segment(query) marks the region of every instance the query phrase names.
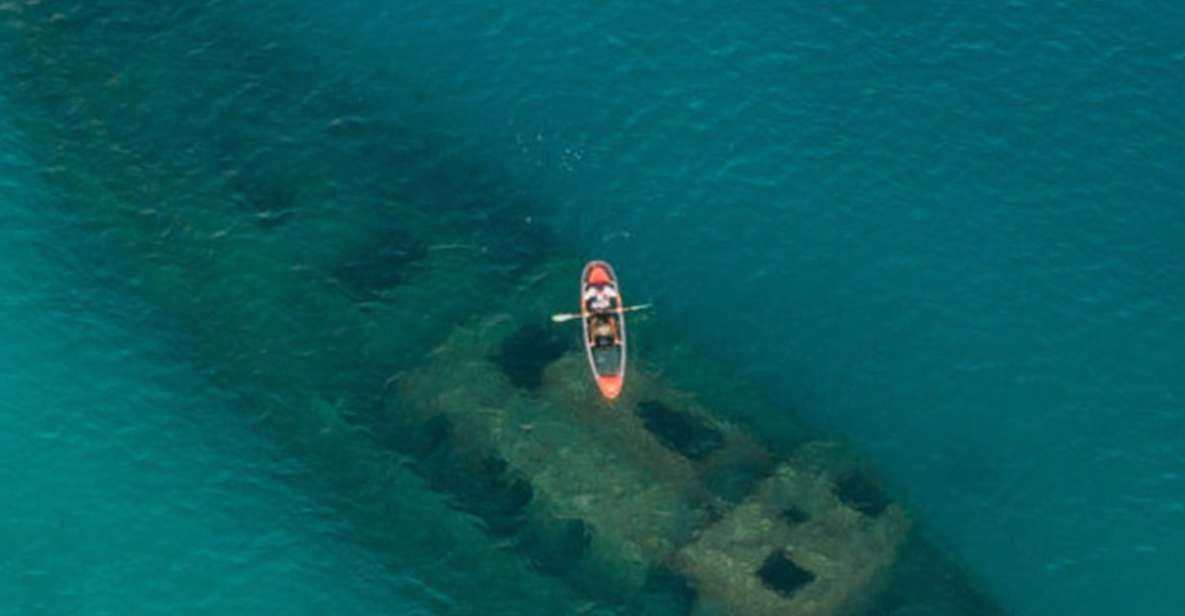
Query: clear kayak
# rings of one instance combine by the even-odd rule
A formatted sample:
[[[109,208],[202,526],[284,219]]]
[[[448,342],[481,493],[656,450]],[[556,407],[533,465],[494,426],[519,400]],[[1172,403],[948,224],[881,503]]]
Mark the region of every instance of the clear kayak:
[[[619,397],[623,388],[627,354],[627,341],[623,305],[617,278],[611,266],[605,261],[591,261],[584,266],[581,281],[581,313],[586,353],[593,377],[602,396],[609,401]]]

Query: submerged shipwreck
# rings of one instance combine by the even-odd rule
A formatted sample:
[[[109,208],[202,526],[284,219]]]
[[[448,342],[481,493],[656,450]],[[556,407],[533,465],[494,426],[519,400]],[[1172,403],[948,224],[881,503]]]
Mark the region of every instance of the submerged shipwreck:
[[[181,23],[164,7],[141,15],[143,30],[170,26],[173,64],[150,63],[121,52],[99,6],[66,14],[19,2],[8,13],[12,33],[5,95],[30,111],[17,118],[60,208],[70,213],[162,325],[184,333],[188,356],[210,370],[212,382],[237,393],[240,408],[331,485],[363,541],[379,550],[406,545],[405,535],[419,533],[450,549],[447,566],[490,592],[488,606],[448,606],[449,613],[490,613],[514,604],[518,613],[582,613],[801,615],[926,613],[1000,614],[964,574],[912,528],[910,517],[869,467],[840,446],[804,430],[798,438],[767,443],[709,390],[732,377],[684,344],[632,354],[629,381],[621,400],[607,406],[595,392],[573,330],[548,323],[548,314],[571,303],[580,261],[528,217],[533,204],[490,163],[467,158],[448,130],[434,130],[432,121],[359,121],[377,115],[306,62],[276,56],[300,52],[271,44],[241,50],[242,28]],[[731,403],[747,405],[747,415],[783,413],[751,391]],[[125,35],[127,50],[139,43],[134,33]],[[409,497],[426,502],[408,514]]]
[[[774,454],[743,429],[717,417],[690,392],[663,382],[656,368],[636,364],[622,400],[610,406],[595,392],[583,356],[557,343],[540,345],[557,335],[539,329],[547,317],[546,304],[566,295],[579,262],[550,262],[490,315],[460,325],[417,367],[397,377],[397,394],[387,399],[396,433],[420,435],[409,447],[421,454],[423,472],[467,491],[466,484],[483,483],[477,506],[484,507],[489,496],[511,508],[531,539],[522,544],[525,555],[597,592],[625,598],[664,585],[681,593],[689,609],[725,614],[840,614],[866,603],[883,582],[909,527],[906,512],[880,489],[872,475],[843,456],[835,445],[823,442],[805,443],[787,458]],[[489,525],[496,527],[506,512],[494,511]]]

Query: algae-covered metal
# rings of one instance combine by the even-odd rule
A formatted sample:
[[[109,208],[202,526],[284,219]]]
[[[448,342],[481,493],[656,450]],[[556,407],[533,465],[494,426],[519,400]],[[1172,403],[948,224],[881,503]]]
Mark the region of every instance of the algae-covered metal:
[[[430,355],[430,362],[402,377],[394,404],[415,410],[408,418],[414,424],[433,427],[433,438],[449,440],[447,459],[435,462],[452,468],[451,475],[481,474],[493,462],[505,482],[531,495],[521,514],[534,525],[573,528],[579,545],[568,545],[565,567],[622,597],[641,593],[656,576],[677,580],[691,609],[703,613],[836,615],[864,604],[880,587],[910,524],[902,508],[887,497],[867,472],[842,459],[836,447],[818,441],[800,447],[797,455],[781,460],[744,430],[713,415],[690,392],[673,389],[641,361],[624,397],[609,408],[582,376],[582,358],[572,351],[538,365],[543,374],[536,387],[517,387],[498,363],[502,346],[513,344],[516,328],[530,327],[514,304],[528,294],[551,296],[544,285],[531,285],[512,297],[500,314],[463,325]]]

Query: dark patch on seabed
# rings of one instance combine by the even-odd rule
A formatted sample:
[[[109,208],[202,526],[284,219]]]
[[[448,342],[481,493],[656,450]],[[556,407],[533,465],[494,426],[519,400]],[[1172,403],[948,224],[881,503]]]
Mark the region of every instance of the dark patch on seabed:
[[[888,587],[877,597],[876,601],[866,612],[866,616],[899,616],[916,613],[941,615],[996,616],[1005,613],[995,601],[979,588],[973,576],[937,549],[934,544],[921,538],[915,530],[903,544]],[[934,567],[935,562],[945,563],[941,569]]]
[[[866,515],[874,517],[879,516],[890,505],[890,500],[884,489],[880,486],[866,472],[857,470],[845,473],[836,480],[835,494],[839,499],[850,507]]]
[[[545,574],[560,576],[566,575],[579,564],[579,560],[584,556],[592,540],[592,531],[584,521],[577,519],[561,519],[550,523],[540,523],[528,527],[518,541],[517,546],[529,555],[535,568]]]
[[[464,452],[456,449],[452,437],[440,441],[427,457],[415,462],[415,468],[436,490],[454,496],[450,501],[453,507],[474,516],[484,530],[497,538],[516,537],[522,532],[526,523],[525,510],[534,498],[534,491],[530,483],[509,470],[505,460],[490,456],[473,461],[467,459]]]
[[[450,501],[453,507],[474,517],[483,530],[494,537],[508,540],[536,570],[547,575],[559,577],[572,576],[581,566],[592,540],[592,529],[582,520],[565,518],[528,520],[528,510],[536,497],[531,483],[511,470],[504,460],[495,456],[487,456],[475,461],[469,459],[467,452],[454,449],[450,428],[437,425],[433,431],[432,444],[424,457],[414,464],[418,472],[427,478],[436,489],[453,497]]]
[[[532,324],[528,324],[521,327],[505,340],[495,358],[496,362],[513,385],[529,390],[535,390],[541,386],[544,369],[573,347],[570,336],[560,335],[555,328],[549,328]]]
[[[789,505],[781,510],[783,520],[785,520],[789,526],[796,526],[809,520],[809,515],[799,507],[793,505]]]
[[[448,455],[448,449],[451,445],[450,440],[453,436],[454,425],[445,415],[435,415],[413,428],[407,427],[404,421],[384,416],[378,434],[378,440],[385,446],[405,453],[422,464],[429,464],[430,460],[441,458]],[[388,412],[399,413],[399,408]]]
[[[704,485],[713,494],[734,505],[738,504],[748,496],[759,482],[769,477],[775,468],[773,459],[761,459],[724,464],[718,464],[714,462],[705,468],[702,478]]]
[[[333,274],[357,297],[369,299],[397,286],[414,271],[414,266],[428,254],[424,242],[409,232],[399,229],[388,229],[373,236],[363,246],[351,247],[348,253],[333,269]]]
[[[717,430],[707,425],[696,417],[688,413],[675,410],[656,400],[648,400],[638,404],[638,413],[646,428],[665,446],[694,461],[701,461],[724,445],[723,435]]]
[[[784,552],[780,550],[770,554],[758,570],[758,576],[765,585],[785,597],[790,597],[801,588],[816,579],[816,575],[797,564]]]
[[[455,217],[454,228],[466,244],[480,250],[487,270],[509,280],[514,280],[526,274],[546,259],[560,254],[555,237],[546,227],[534,221],[539,208],[534,204],[526,200],[508,184],[499,184],[481,198],[486,208],[473,211],[454,211],[450,214]]]
[[[262,230],[272,230],[293,217],[297,211],[297,190],[293,184],[278,178],[268,177],[237,171],[230,175],[228,182],[236,201],[254,220]]]
[[[643,588],[643,596],[651,609],[656,609],[657,613],[668,614],[675,616],[685,616],[691,614],[696,604],[697,594],[686,578],[667,568],[655,568],[648,571]]]

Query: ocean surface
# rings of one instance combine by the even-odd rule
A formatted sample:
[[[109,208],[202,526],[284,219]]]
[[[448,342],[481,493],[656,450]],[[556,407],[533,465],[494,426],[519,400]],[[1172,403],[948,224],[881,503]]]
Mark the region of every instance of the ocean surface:
[[[46,197],[4,116],[0,180],[0,200],[3,210],[0,322],[5,343],[0,354],[0,451],[4,451],[0,480],[4,495],[0,518],[0,614],[50,614],[376,613],[429,614],[418,593],[404,589],[418,582],[389,575],[374,556],[351,542],[330,507],[300,485],[310,477],[232,409],[233,394],[215,389],[192,364],[175,357],[176,339],[147,306],[103,271],[102,247],[77,236],[77,221],[49,209]]]
[[[215,1],[179,6],[143,1],[16,2],[0,4],[0,598],[0,614],[557,614],[591,609],[560,582],[522,567],[404,465],[336,454],[322,427],[269,424],[272,411],[307,395],[321,362],[339,359],[330,337],[292,338],[303,316],[264,310],[282,300],[310,306],[291,272],[339,260],[373,236],[399,238],[389,203],[397,200],[474,230],[466,242],[428,245],[425,251],[482,250],[495,277],[544,252],[610,259],[628,300],[656,303],[648,318],[727,365],[788,413],[860,450],[909,504],[922,531],[1011,614],[1179,614],[1185,600],[1185,251],[1185,9],[1177,3],[897,3],[555,2]],[[390,282],[380,269],[406,256],[379,246],[382,258],[347,260],[342,278],[363,296]],[[464,319],[464,289],[447,290],[425,323]],[[784,417],[734,415],[775,441]],[[341,392],[374,374],[358,371],[315,386]],[[371,467],[390,474],[380,495],[363,475]],[[388,529],[431,527],[428,539]],[[375,359],[378,378],[401,364]],[[291,349],[291,366],[267,357]]]

